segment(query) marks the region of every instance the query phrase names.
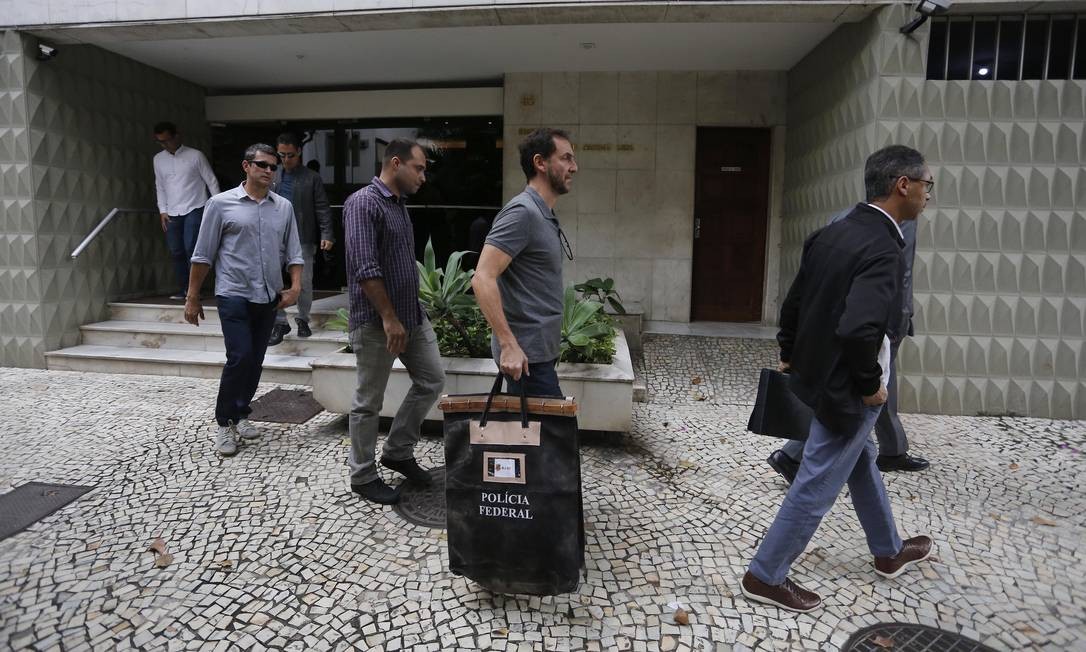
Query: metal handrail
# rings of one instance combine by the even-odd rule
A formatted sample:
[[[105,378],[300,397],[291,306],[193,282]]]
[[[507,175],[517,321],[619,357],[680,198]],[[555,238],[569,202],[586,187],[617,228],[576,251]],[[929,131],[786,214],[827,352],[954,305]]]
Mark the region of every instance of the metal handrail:
[[[86,249],[86,248],[113,219],[117,215],[123,213],[131,213],[152,212],[148,209],[119,208],[115,207],[110,211],[71,253],[71,258],[74,259]]]

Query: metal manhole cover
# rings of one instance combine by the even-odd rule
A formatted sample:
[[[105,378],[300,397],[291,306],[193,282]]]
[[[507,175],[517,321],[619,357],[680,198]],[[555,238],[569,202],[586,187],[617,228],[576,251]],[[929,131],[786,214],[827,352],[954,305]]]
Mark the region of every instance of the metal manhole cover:
[[[300,424],[305,423],[323,410],[323,406],[313,398],[311,390],[289,390],[277,388],[270,391],[251,403],[252,412],[248,418],[253,421]]]
[[[400,498],[394,507],[395,511],[408,522],[425,527],[441,529],[446,528],[445,485],[445,466],[430,469],[432,481],[430,485],[423,486],[408,482],[403,483],[400,493]]]
[[[994,652],[990,647],[956,633],[918,624],[894,623],[885,623],[863,628],[852,635],[842,648],[842,652],[885,652],[890,649],[896,652]]]

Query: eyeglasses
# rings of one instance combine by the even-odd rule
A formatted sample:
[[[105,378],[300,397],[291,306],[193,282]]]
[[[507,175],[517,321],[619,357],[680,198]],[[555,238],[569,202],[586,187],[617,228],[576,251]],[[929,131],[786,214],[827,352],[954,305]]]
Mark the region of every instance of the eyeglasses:
[[[260,168],[264,170],[269,170],[273,172],[277,171],[278,165],[273,163],[269,163],[264,161],[249,160],[247,162]]]
[[[566,256],[570,261],[574,261],[574,255],[570,244],[563,230],[559,226],[558,231],[563,249]]]
[[[282,159],[291,159],[297,157],[298,155],[297,153],[289,152],[277,152],[278,156]]]
[[[169,138],[163,139],[156,138],[154,139],[158,144],[163,145],[168,144],[172,139],[173,138]]]
[[[910,177],[906,177],[908,180],[922,183],[926,185],[926,192],[930,194],[933,190],[935,184],[934,180],[930,180]]]

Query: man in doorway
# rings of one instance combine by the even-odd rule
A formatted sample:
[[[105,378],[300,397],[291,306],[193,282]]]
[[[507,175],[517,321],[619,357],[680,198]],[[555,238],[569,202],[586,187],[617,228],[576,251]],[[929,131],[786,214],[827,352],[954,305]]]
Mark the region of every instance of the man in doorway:
[[[399,473],[415,483],[429,484],[431,477],[414,459],[414,448],[419,439],[422,422],[442,391],[445,378],[435,334],[418,299],[418,275],[414,252],[413,226],[406,207],[406,197],[417,192],[425,181],[426,159],[424,150],[415,141],[394,138],[385,149],[380,175],[349,197],[343,206],[350,308],[349,339],[357,359],[357,386],[349,418],[351,448],[348,462],[352,491],[377,504],[394,504],[400,495],[379,477],[375,461],[379,420],[385,391],[394,360],[399,357],[413,382],[394,418],[382,452],[381,465]]]
[[[271,187],[274,192],[291,202],[298,225],[298,229],[304,261],[301,290],[297,303],[298,312],[295,320],[300,338],[307,338],[313,334],[309,325],[313,294],[313,278],[317,249],[330,252],[334,243],[332,216],[322,180],[319,174],[301,164],[301,142],[294,133],[282,133],[277,140],[277,152],[281,162],[281,168],[276,174]],[[285,310],[279,309],[268,346],[278,345],[291,330]]]
[[[914,335],[912,318],[913,314],[912,272],[916,246],[916,220],[908,220],[899,225],[905,244],[903,252],[905,265],[905,270],[902,282],[902,304],[900,321],[891,321],[888,333],[891,342],[889,363],[888,398],[875,424],[879,455],[876,460],[876,464],[882,472],[904,471],[913,472],[926,470],[930,463],[924,458],[908,454],[909,444],[906,433],[897,413],[896,361],[898,349],[904,337]],[[773,452],[767,460],[768,464],[790,484],[794,481],[803,453],[804,442],[800,440],[791,440],[780,449]],[[831,217],[830,224],[838,222],[853,212],[851,207]]]
[[[153,127],[154,140],[163,148],[153,159],[157,201],[162,229],[166,235],[167,244],[174,266],[178,290],[169,299],[184,301],[189,283],[189,260],[192,255],[200,228],[204,205],[210,195],[215,195],[220,192],[219,185],[204,154],[198,150],[184,146],[176,126],[171,122],[160,122]]]
[[[518,393],[523,383],[526,394],[534,396],[562,396],[555,367],[559,356],[563,308],[562,251],[572,260],[572,254],[553,210],[558,198],[570,191],[573,176],[578,169],[569,135],[560,129],[540,128],[529,134],[519,147],[520,162],[527,179],[526,189],[508,202],[496,217],[484,244],[472,283],[476,299],[492,330],[492,353],[506,379],[507,392]]]
[[[262,371],[262,365],[277,310],[292,305],[299,296],[303,259],[293,210],[289,202],[269,190],[278,162],[277,151],[267,144],[255,144],[246,149],[242,163],[245,181],[238,187],[213,196],[208,202],[193,256],[185,307],[185,321],[197,326],[204,316],[199,291],[212,266],[216,269],[215,294],[226,354],[215,411],[217,426],[216,449],[222,456],[233,456],[237,451],[236,434],[249,441],[262,434],[248,419],[251,401],[256,391]],[[286,265],[291,275],[291,287],[283,289],[282,270]]]
[[[803,551],[846,482],[878,574],[891,579],[930,555],[933,545],[931,537],[919,536],[901,541],[876,461],[876,449],[869,435],[887,398],[890,331],[901,318],[904,239],[898,225],[917,218],[925,206],[934,182],[921,153],[896,144],[870,155],[863,170],[868,203],[857,205],[845,219],[818,230],[805,241],[800,267],[782,306],[778,336],[781,370],[790,369],[792,390],[815,411],[799,471],[740,584],[747,598],[793,611],[808,612],[820,607],[822,597],[795,584],[787,577],[791,564]]]

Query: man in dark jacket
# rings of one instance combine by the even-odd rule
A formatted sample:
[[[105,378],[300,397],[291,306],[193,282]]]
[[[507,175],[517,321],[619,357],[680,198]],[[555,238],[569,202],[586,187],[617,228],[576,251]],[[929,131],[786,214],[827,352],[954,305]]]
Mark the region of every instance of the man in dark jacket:
[[[805,242],[799,271],[782,306],[778,338],[782,371],[792,369],[791,389],[815,411],[799,472],[740,585],[749,599],[804,613],[820,607],[822,597],[797,585],[786,577],[792,563],[804,549],[846,482],[878,574],[891,579],[930,555],[933,541],[925,535],[901,541],[881,477],[876,465],[876,448],[869,435],[887,397],[890,337],[901,318],[904,241],[898,224],[916,218],[925,206],[934,182],[920,152],[896,144],[870,155],[863,171],[868,204],[858,204],[847,217],[813,233]]]
[[[301,292],[297,302],[298,313],[295,321],[298,327],[298,336],[304,338],[312,335],[309,324],[313,295],[313,280],[317,246],[323,251],[331,250],[334,243],[332,216],[321,176],[301,163],[301,143],[294,133],[282,133],[277,140],[277,153],[281,161],[281,169],[277,172],[272,185],[273,191],[291,202],[297,223],[304,261]],[[291,330],[285,310],[279,310],[269,341],[269,346],[278,345]]]
[[[891,343],[890,349],[889,376],[887,385],[888,397],[876,422],[875,430],[879,454],[875,463],[882,472],[905,471],[923,471],[929,467],[929,462],[922,457],[910,455],[907,435],[897,413],[897,387],[895,367],[898,349],[904,337],[913,335],[912,317],[913,313],[912,270],[916,246],[916,223],[914,219],[899,224],[904,241],[904,275],[902,281],[902,310],[900,323],[892,324],[887,333]],[[794,481],[803,454],[804,440],[792,440],[769,456],[767,463],[790,484]],[[852,213],[854,206],[835,214],[829,223],[840,221]]]

